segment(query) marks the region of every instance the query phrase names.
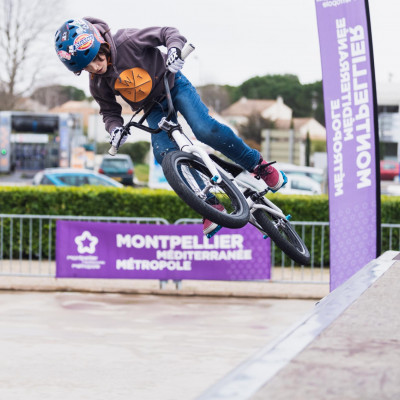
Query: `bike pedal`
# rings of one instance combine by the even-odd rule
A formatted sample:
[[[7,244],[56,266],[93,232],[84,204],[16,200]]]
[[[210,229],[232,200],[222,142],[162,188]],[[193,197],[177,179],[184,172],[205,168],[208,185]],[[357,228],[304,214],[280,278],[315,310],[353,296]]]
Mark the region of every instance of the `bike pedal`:
[[[209,239],[213,237],[222,227],[221,225],[218,225],[217,228],[216,228],[211,232],[207,234],[206,235],[207,238]]]

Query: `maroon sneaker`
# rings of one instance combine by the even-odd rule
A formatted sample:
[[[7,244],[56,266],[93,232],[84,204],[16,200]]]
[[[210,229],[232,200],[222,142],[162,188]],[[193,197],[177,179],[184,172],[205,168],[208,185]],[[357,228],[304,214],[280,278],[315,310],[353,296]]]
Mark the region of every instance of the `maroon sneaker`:
[[[276,192],[283,186],[287,183],[287,178],[285,174],[281,171],[279,171],[270,164],[272,163],[267,163],[265,160],[261,159],[260,163],[256,166],[253,172],[256,176],[262,178],[272,192]]]
[[[215,231],[219,230],[220,226],[216,223],[215,223],[210,220],[204,218],[203,221],[203,233],[207,236],[211,234]],[[212,207],[222,212],[226,212],[224,207],[222,204],[218,204],[216,205],[212,205]]]

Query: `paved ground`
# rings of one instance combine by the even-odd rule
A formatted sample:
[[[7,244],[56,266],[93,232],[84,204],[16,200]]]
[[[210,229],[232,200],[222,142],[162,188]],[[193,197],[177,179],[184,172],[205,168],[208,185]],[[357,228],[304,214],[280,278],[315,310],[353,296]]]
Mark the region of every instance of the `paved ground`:
[[[194,399],[251,355],[275,340],[313,309],[316,301],[328,294],[328,285],[260,282],[184,282],[178,292],[171,281],[161,290],[157,281],[114,282],[97,280],[59,280],[52,278],[3,277],[0,282],[0,399],[14,400],[79,399],[101,399],[178,400]],[[252,398],[259,399],[395,399],[400,399],[399,304],[400,263],[396,268],[392,268],[286,368],[279,373]]]
[[[314,307],[315,300],[292,300],[216,297],[136,295],[101,293],[4,291],[0,292],[0,352],[2,360],[0,364],[0,398],[7,400],[86,399],[103,399],[174,400],[193,399],[258,349],[276,338]]]

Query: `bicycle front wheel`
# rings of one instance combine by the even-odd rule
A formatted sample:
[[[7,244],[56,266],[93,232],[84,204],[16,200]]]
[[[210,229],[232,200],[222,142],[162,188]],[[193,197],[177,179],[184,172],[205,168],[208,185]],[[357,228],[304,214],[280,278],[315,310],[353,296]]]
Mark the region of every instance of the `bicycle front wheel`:
[[[262,209],[257,209],[253,214],[253,216],[259,226],[260,227],[255,226],[269,236],[282,251],[294,261],[302,265],[308,265],[310,262],[310,254],[308,249],[301,238],[297,233],[294,228],[286,218],[281,218]]]
[[[222,181],[218,184],[212,181],[212,175],[202,160],[193,154],[180,151],[174,151],[166,154],[162,163],[164,174],[169,184],[181,199],[202,216],[222,226],[229,228],[240,228],[247,224],[250,215],[248,205],[245,198],[237,187],[219,170]],[[216,208],[218,204],[224,206]]]

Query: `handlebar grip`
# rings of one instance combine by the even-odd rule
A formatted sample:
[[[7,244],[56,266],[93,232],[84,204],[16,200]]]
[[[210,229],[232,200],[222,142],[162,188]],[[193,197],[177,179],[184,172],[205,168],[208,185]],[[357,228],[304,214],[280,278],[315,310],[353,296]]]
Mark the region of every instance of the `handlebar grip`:
[[[115,156],[117,154],[118,150],[115,146],[112,145],[108,151],[108,154],[112,156]]]
[[[181,59],[184,60],[192,53],[195,49],[194,45],[190,44],[191,43],[186,43],[182,50],[181,51]]]

